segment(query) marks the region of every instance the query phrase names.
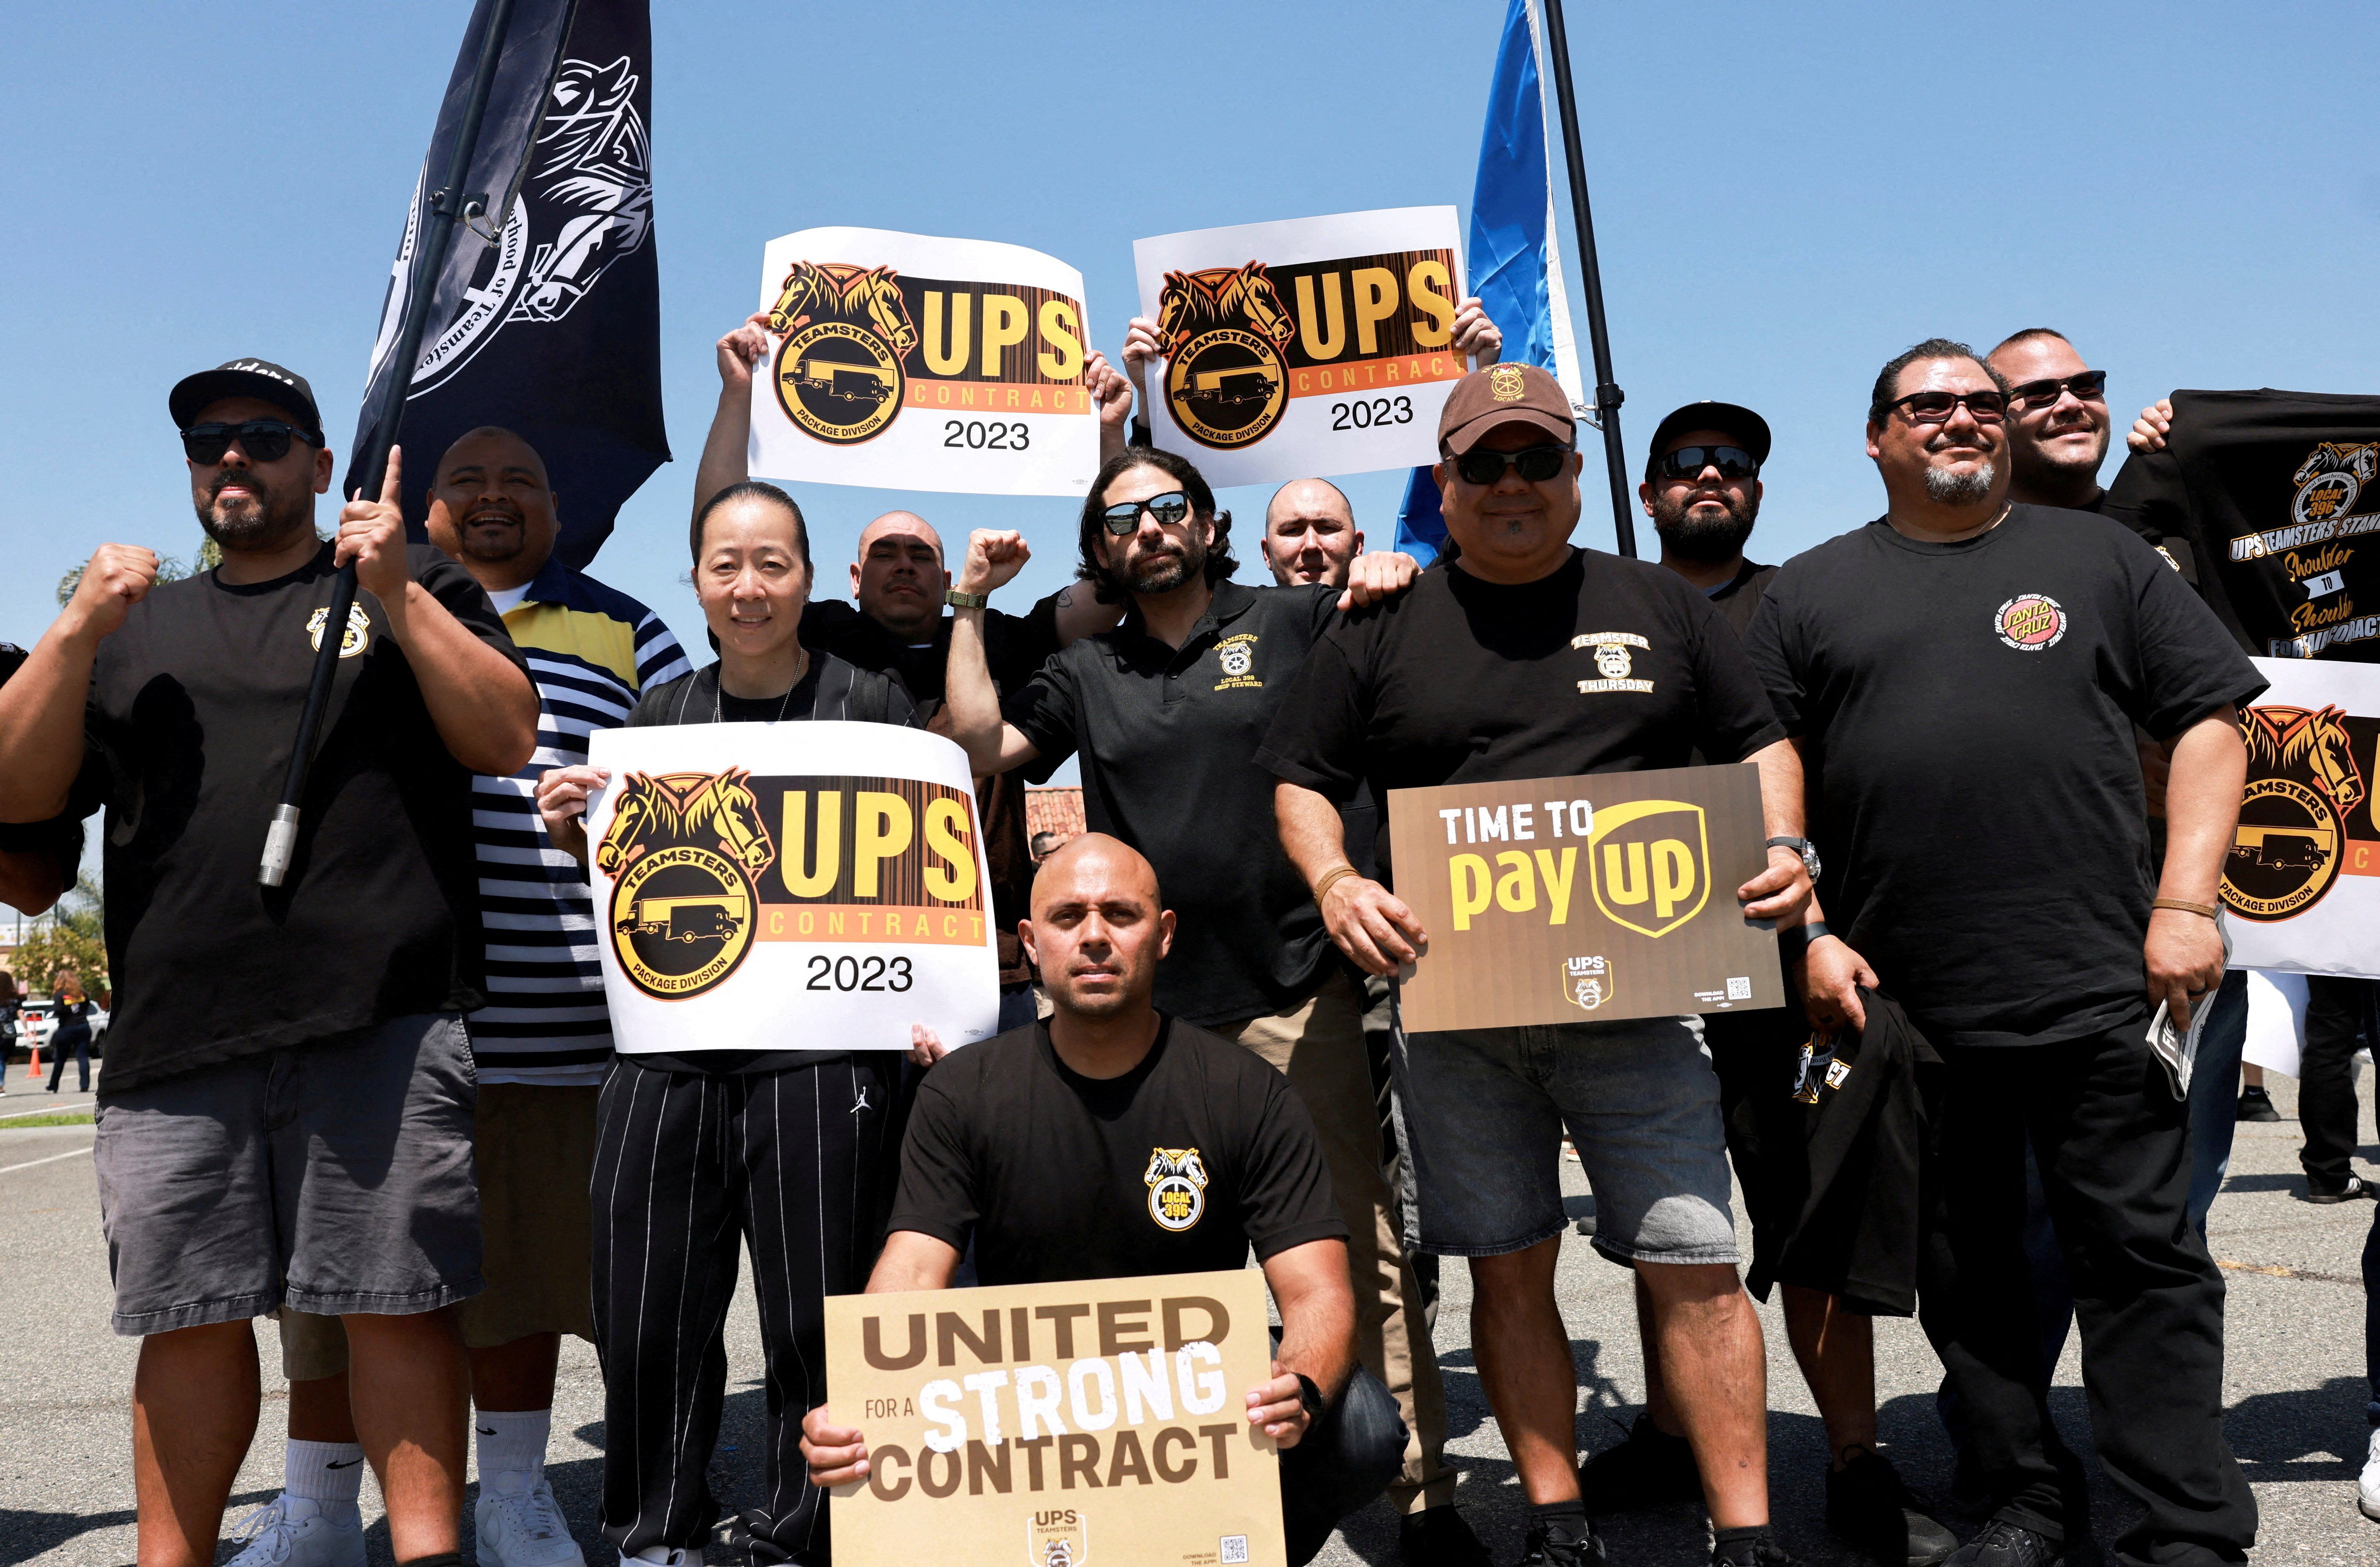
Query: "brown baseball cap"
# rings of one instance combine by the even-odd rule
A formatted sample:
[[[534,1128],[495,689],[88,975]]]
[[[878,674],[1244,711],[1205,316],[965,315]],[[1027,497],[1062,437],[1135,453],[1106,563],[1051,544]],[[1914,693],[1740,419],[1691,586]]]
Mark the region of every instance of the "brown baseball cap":
[[[1538,428],[1567,444],[1575,443],[1575,424],[1569,400],[1553,373],[1535,365],[1501,363],[1465,375],[1456,385],[1442,407],[1439,431],[1439,446],[1447,456],[1462,456],[1493,430],[1507,424],[1518,423]]]

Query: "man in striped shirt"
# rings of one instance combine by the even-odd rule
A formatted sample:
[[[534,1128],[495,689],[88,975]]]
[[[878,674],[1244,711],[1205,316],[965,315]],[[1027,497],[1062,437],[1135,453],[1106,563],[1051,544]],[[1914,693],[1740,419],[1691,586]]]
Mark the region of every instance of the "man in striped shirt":
[[[585,763],[591,730],[622,726],[643,691],[690,672],[678,642],[654,612],[555,557],[557,499],[540,455],[516,434],[489,426],[464,434],[443,456],[431,491],[430,537],[485,589],[528,663],[540,699],[537,751],[511,778],[473,777],[473,806],[490,1004],[468,1017],[479,1082],[476,1143],[488,1288],[460,1308],[472,1372],[480,1488],[475,1516],[480,1567],[584,1567],[542,1472],[561,1335],[592,1338],[589,1201],[599,1087],[613,1052],[589,887],[579,863],[552,845],[533,802],[536,779],[546,770]],[[293,1385],[287,1486],[294,1496],[317,1497],[359,1480],[346,1402],[345,1339],[336,1319],[285,1315],[284,1367]],[[296,1539],[286,1567],[354,1567],[311,1554]]]

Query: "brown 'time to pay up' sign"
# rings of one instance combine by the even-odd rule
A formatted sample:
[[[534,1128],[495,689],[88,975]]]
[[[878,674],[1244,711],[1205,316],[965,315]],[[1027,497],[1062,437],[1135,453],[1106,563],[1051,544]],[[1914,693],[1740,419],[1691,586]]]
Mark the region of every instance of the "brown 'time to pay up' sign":
[[[1400,994],[1403,1026],[1413,1031],[1540,1025],[1775,1007],[1785,1004],[1774,934],[1746,924],[1734,891],[1767,866],[1757,771],[1742,764],[1400,790],[1388,793],[1396,893],[1415,910],[1430,944]]]
[[[832,1524],[838,1558],[862,1563],[978,1563],[1012,1567],[1281,1567],[1285,1558],[1277,1448],[1246,1420],[1246,1392],[1269,1379],[1271,1352],[1263,1275],[1252,1269],[1147,1278],[830,1297],[825,1301],[829,1404],[839,1423],[859,1428],[868,1448],[871,1475],[834,1492]]]

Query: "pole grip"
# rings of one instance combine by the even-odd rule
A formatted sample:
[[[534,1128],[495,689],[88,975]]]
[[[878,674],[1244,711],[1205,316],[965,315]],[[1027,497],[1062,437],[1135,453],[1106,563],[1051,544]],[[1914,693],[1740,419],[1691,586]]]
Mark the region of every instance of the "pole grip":
[[[292,859],[300,813],[295,806],[284,804],[274,808],[258,874],[258,883],[268,888],[282,885]]]

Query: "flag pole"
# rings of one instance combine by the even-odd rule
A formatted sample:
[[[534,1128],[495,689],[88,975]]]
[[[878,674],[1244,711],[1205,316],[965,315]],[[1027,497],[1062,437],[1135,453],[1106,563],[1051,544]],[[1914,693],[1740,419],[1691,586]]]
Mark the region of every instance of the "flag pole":
[[[377,423],[357,470],[359,495],[377,499],[384,482],[390,453],[397,438],[433,295],[458,218],[468,198],[464,190],[514,6],[514,0],[492,0],[472,85],[458,128],[444,181],[431,196],[419,246],[410,272],[399,337],[393,352],[392,407]],[[337,571],[279,803],[273,812],[258,873],[259,885],[282,886],[292,857],[303,798],[322,720],[326,712],[357,587],[356,565],[351,561]]]
[[[1624,395],[1614,379],[1560,0],[1541,0],[1567,165],[1597,383],[1594,400],[1605,446],[1617,542],[1621,553],[1633,559],[1637,554],[1633,517],[1628,496],[1627,470],[1618,413]]]

